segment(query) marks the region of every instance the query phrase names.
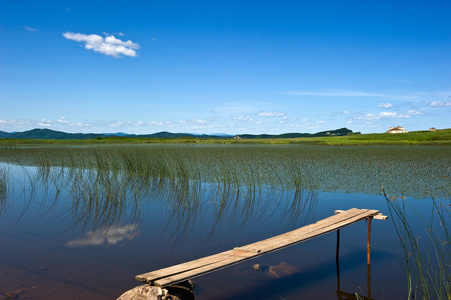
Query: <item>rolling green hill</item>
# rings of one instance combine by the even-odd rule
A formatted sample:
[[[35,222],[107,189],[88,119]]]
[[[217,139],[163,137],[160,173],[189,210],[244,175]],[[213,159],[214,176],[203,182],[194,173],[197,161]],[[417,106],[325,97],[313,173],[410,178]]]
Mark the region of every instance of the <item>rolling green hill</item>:
[[[164,131],[152,134],[145,134],[141,135],[131,134],[125,134],[121,133],[120,135],[110,134],[97,134],[89,133],[91,134],[77,133],[69,133],[47,129],[35,129],[27,131],[14,133],[0,132],[0,138],[19,139],[54,139],[58,140],[67,139],[75,140],[82,139],[107,138],[118,136],[125,138],[162,138],[166,139],[185,138],[214,139],[220,139],[231,138],[232,136],[200,135],[185,133],[173,133]],[[268,134],[254,135],[248,134],[240,135],[240,138],[245,139],[267,139],[310,137],[327,136],[342,136],[351,134],[355,134],[352,131],[346,128],[342,128],[340,129],[315,133],[316,134],[304,133],[288,133],[277,135],[266,135]]]
[[[320,132],[313,134],[289,133],[278,135],[241,135],[233,137],[229,136],[196,135],[192,134],[163,132],[148,135],[104,134],[79,134],[61,132],[44,129],[36,129],[25,132],[17,133],[6,133],[7,137],[1,137],[5,133],[0,132],[0,143],[4,145],[27,144],[91,144],[162,143],[189,143],[232,144],[296,144],[319,145],[428,145],[451,146],[451,129],[442,129],[435,132],[425,131],[415,131],[406,133],[392,134],[387,133],[373,134],[365,134],[355,133],[345,128],[335,130]]]
[[[354,133],[353,131],[346,128],[339,128],[341,129],[320,132],[312,134],[308,133],[288,133],[277,135],[270,135],[266,134],[254,135],[248,134],[238,135],[237,137],[241,138],[242,139],[275,139],[284,138],[282,139],[291,138],[314,137],[340,136],[359,134],[360,133]]]

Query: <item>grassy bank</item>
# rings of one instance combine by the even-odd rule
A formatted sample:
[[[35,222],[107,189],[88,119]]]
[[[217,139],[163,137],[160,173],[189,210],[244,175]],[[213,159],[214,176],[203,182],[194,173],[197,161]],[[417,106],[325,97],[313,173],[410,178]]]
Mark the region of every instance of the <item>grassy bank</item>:
[[[435,132],[423,131],[417,131],[399,134],[390,134],[386,133],[376,134],[360,134],[344,136],[313,137],[303,138],[265,139],[207,139],[186,137],[176,138],[139,138],[117,137],[111,137],[91,139],[71,140],[41,139],[0,139],[0,145],[8,145],[57,144],[61,144],[65,145],[70,144],[135,144],[158,143],[166,144],[171,143],[176,144],[180,143],[187,144],[193,143],[194,144],[299,144],[322,145],[423,145],[446,146],[451,146],[451,129],[443,129]]]

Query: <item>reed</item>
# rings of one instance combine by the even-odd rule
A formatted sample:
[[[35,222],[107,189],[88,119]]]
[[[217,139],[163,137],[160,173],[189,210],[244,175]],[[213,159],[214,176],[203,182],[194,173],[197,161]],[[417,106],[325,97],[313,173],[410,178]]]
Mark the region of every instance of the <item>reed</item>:
[[[0,216],[1,216],[7,201],[7,185],[8,179],[7,175],[8,175],[6,168],[0,164]]]
[[[421,214],[403,197],[396,197],[388,195],[383,191],[400,244],[402,252],[402,260],[406,273],[408,292],[408,299],[451,299],[451,244],[450,233],[447,225],[449,225],[451,220],[451,214],[450,203],[445,203],[432,197],[431,210],[428,220]],[[420,233],[411,226],[412,218],[417,218],[421,220],[423,230]]]
[[[261,187],[270,186],[286,190],[294,190],[298,187],[309,190],[336,191],[379,194],[381,184],[395,194],[405,194],[422,199],[424,190],[433,191],[438,198],[446,197],[449,192],[439,188],[446,185],[445,176],[449,176],[451,160],[450,147],[387,147],[381,146],[361,147],[270,145],[154,145],[134,145],[54,146],[28,146],[0,150],[0,161],[32,165],[44,169],[54,166],[72,169],[95,169],[101,172],[125,172],[135,176],[152,178],[156,181],[162,179],[185,184],[191,180],[200,180],[204,182],[219,183],[222,188],[229,185],[239,188],[246,186],[246,191],[252,199],[252,193]]]
[[[228,149],[213,147],[202,148],[156,147],[32,147],[15,149],[3,154],[3,159],[20,166],[25,171],[28,165],[34,165],[37,171],[24,177],[23,188],[28,187],[30,195],[35,195],[34,188],[39,187],[40,198],[30,197],[30,202],[40,202],[43,213],[56,209],[60,195],[68,195],[72,199],[70,209],[66,214],[72,218],[72,225],[100,227],[119,223],[125,220],[134,222],[140,217],[142,204],[146,202],[163,203],[168,211],[167,226],[177,232],[188,233],[197,216],[207,209],[212,211],[214,218],[211,234],[226,220],[233,224],[234,230],[239,230],[252,223],[255,218],[271,215],[269,208],[282,212],[286,222],[299,222],[301,214],[309,215],[315,211],[317,194],[311,178],[307,178],[308,172],[303,171],[310,166],[291,159],[284,160],[273,153],[254,148],[242,148]]]

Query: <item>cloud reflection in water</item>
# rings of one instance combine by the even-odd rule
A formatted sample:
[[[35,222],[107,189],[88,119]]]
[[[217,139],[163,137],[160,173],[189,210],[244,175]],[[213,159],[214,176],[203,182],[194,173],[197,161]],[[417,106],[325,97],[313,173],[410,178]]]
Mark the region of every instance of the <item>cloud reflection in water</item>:
[[[66,244],[69,247],[77,247],[93,245],[112,244],[114,245],[119,242],[125,239],[132,240],[140,234],[137,230],[137,224],[129,224],[122,226],[110,226],[106,228],[96,229],[98,230],[89,231],[86,238],[77,239],[70,241]]]

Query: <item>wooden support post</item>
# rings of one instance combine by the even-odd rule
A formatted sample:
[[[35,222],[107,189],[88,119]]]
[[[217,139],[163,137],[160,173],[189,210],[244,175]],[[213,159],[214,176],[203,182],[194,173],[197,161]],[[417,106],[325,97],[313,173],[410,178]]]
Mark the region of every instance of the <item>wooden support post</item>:
[[[368,299],[372,299],[371,296],[371,266],[369,263],[367,266],[367,286],[368,292],[367,290],[368,295]]]
[[[368,224],[368,231],[367,248],[367,264],[369,265],[371,264],[370,255],[370,248],[371,230],[371,222],[373,218],[372,216],[371,216],[367,218]]]
[[[339,254],[340,238],[340,230],[337,230],[337,237],[336,252],[336,261],[338,265],[339,259]]]

